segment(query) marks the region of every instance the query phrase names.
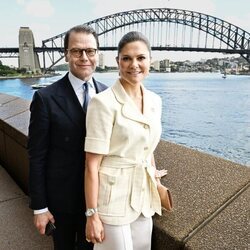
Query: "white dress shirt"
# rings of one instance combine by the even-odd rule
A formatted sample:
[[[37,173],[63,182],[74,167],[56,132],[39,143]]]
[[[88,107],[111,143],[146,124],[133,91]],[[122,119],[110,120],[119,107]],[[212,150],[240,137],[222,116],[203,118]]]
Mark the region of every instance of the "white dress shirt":
[[[84,101],[83,98],[83,91],[84,91],[82,86],[86,81],[84,81],[76,77],[70,72],[69,73],[69,79],[74,90],[78,98],[78,99],[82,106]],[[86,82],[88,82],[89,88],[89,94],[91,98],[96,94],[95,86],[94,85],[93,78],[89,78],[91,79]]]

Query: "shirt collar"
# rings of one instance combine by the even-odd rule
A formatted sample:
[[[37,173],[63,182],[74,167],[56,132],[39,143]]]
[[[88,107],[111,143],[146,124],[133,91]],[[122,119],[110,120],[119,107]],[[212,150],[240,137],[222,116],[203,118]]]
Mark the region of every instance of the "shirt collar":
[[[68,74],[69,80],[74,90],[76,91],[81,88],[82,88],[83,83],[87,81],[84,81],[80,79],[75,76],[69,71],[69,76]],[[92,76],[87,82],[88,82],[90,87],[95,89],[94,84]]]

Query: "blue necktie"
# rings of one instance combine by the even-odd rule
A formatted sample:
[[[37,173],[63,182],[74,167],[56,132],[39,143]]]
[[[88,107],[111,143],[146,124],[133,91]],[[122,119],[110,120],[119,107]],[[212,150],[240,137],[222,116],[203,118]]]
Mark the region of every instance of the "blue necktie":
[[[86,81],[83,85],[83,91],[84,89],[83,98],[83,108],[85,112],[87,111],[87,107],[90,100],[89,89],[88,83]]]

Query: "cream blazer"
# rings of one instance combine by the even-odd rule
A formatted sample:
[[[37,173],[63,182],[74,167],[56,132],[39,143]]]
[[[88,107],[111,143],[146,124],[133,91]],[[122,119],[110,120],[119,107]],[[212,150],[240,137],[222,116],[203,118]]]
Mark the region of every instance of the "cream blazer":
[[[110,88],[92,98],[89,104],[87,113],[86,122],[87,133],[85,140],[85,151],[105,155],[99,169],[99,179],[98,210],[101,220],[105,223],[113,225],[119,225],[131,223],[142,213],[144,216],[149,217],[156,213],[161,214],[161,206],[154,176],[154,168],[151,164],[151,157],[160,139],[161,131],[161,100],[159,96],[141,86],[143,93],[143,115],[138,109],[132,100],[127,94],[119,80]]]

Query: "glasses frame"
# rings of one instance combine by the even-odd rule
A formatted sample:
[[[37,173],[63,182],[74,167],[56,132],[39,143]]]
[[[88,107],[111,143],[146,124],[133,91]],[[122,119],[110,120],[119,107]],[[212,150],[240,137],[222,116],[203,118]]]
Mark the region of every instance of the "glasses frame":
[[[88,57],[93,57],[95,56],[98,49],[94,48],[88,48],[84,49],[76,48],[70,48],[72,49],[67,49],[67,50],[73,57],[78,58],[82,57],[83,55],[83,53],[84,51],[87,56]]]

